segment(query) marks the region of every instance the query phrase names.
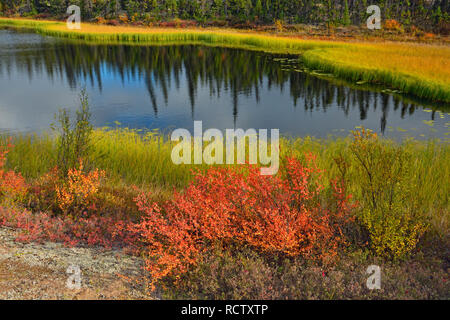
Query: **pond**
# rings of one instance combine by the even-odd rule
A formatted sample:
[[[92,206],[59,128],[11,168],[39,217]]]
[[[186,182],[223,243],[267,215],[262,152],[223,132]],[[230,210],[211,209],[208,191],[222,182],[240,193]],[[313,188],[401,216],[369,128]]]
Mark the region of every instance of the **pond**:
[[[192,129],[194,120],[202,120],[204,128],[280,129],[281,134],[292,136],[312,136],[345,135],[357,126],[364,126],[389,137],[399,138],[410,136],[421,139],[446,138],[449,133],[449,107],[402,96],[382,88],[368,88],[363,85],[351,84],[318,75],[316,71],[304,69],[297,58],[235,49],[187,45],[171,46],[95,45],[0,29],[0,130],[14,132],[41,132],[48,129],[60,108],[77,109],[80,90],[85,87],[89,96],[95,126],[122,126],[132,128],[157,128],[165,132],[178,128]]]

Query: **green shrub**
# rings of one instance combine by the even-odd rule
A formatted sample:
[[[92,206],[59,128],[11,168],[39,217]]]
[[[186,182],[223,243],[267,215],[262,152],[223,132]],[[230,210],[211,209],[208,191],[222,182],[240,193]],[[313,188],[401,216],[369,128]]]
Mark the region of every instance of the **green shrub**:
[[[81,159],[84,159],[88,153],[90,145],[90,140],[93,128],[90,122],[91,114],[89,110],[88,96],[84,88],[80,95],[80,108],[76,112],[76,118],[73,124],[71,122],[69,112],[65,109],[61,109],[56,117],[55,117],[59,124],[59,127],[51,126],[55,131],[59,131],[57,146],[58,153],[57,160],[57,164],[60,172],[63,176],[67,176],[68,170],[76,167]]]

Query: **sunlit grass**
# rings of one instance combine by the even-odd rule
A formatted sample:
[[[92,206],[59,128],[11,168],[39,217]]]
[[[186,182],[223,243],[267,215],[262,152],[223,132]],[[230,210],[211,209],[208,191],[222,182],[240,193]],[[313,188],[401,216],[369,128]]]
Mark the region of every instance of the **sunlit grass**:
[[[327,49],[312,50],[305,53],[304,60],[310,66],[333,73],[344,78],[355,81],[361,80],[369,82],[376,82],[388,84],[406,93],[411,93],[421,97],[437,98],[443,101],[450,101],[450,47],[431,45],[404,43],[389,43],[363,44],[359,43],[346,47]]]
[[[428,99],[450,102],[450,50],[449,46],[407,43],[380,42],[374,43],[306,40],[258,33],[250,31],[246,32],[229,29],[188,29],[149,28],[125,26],[112,26],[83,23],[81,30],[69,30],[64,22],[39,21],[23,19],[10,19],[0,18],[0,25],[31,29],[42,34],[61,37],[105,43],[125,43],[149,45],[170,44],[197,44],[230,47],[263,51],[284,54],[298,54],[303,56],[303,60],[307,67],[332,73],[342,78],[355,82],[362,81],[380,84],[397,89],[405,93]]]

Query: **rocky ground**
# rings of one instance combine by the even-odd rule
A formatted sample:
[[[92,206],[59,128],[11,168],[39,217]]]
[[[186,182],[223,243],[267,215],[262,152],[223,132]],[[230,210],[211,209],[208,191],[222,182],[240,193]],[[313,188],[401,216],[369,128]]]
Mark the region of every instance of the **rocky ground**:
[[[102,299],[147,299],[142,286],[133,281],[125,280],[125,277],[134,280],[138,279],[142,273],[142,260],[138,258],[127,255],[118,249],[107,250],[102,248],[67,248],[61,244],[48,242],[43,244],[33,243],[21,243],[15,241],[16,231],[10,228],[0,227],[0,299],[14,300],[19,299],[87,299],[91,300]],[[81,272],[81,289],[69,288],[67,281],[72,274],[67,273],[69,266],[78,266]]]

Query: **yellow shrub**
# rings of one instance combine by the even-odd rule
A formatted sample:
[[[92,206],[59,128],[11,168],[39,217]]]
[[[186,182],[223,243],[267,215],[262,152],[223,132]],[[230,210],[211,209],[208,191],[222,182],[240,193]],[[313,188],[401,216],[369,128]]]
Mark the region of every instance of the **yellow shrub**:
[[[377,135],[371,131],[363,129],[354,133],[354,140],[350,148],[356,161],[356,167],[355,175],[352,180],[357,184],[360,191],[361,207],[360,220],[370,233],[370,240],[373,251],[380,256],[397,259],[408,255],[416,246],[427,227],[426,221],[414,192],[414,179],[415,175],[410,166],[412,155],[403,148],[383,141],[379,141]]]
[[[363,211],[362,220],[370,233],[371,245],[376,254],[383,257],[392,257],[397,258],[407,256],[416,246],[420,237],[426,229],[426,225],[418,221],[412,216],[406,213],[402,212],[399,205],[399,209],[389,212],[388,215],[381,216],[373,212],[369,209]]]
[[[129,21],[128,15],[125,12],[124,14],[119,16],[119,19],[122,23],[127,24]]]
[[[282,20],[276,20],[275,22],[275,26],[278,32],[283,32],[284,30],[284,24]]]
[[[87,210],[87,209],[92,203],[94,197],[97,193],[100,186],[100,180],[105,174],[104,172],[97,169],[86,174],[83,171],[83,164],[81,160],[79,169],[69,169],[67,180],[62,186],[57,185],[56,187],[57,201],[60,208],[64,213],[81,213]]]

